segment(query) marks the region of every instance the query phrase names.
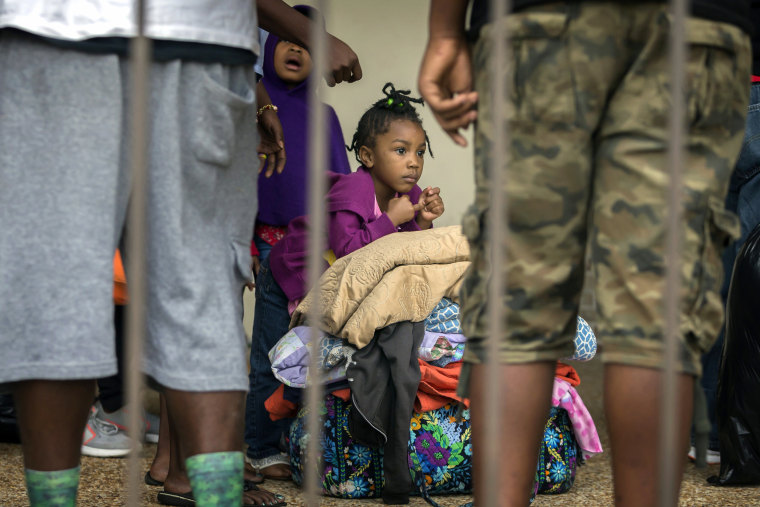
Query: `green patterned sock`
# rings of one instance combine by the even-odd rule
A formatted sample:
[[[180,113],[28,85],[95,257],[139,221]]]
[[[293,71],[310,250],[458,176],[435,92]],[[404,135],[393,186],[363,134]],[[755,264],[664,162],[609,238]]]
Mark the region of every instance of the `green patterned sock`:
[[[48,472],[25,469],[26,484],[31,507],[51,507],[56,506],[75,507],[76,503],[77,490],[80,476],[80,466],[70,469]]]
[[[242,503],[243,488],[244,460],[242,452],[218,452],[195,455],[188,458],[185,463],[187,472],[192,488],[197,507],[239,507]]]

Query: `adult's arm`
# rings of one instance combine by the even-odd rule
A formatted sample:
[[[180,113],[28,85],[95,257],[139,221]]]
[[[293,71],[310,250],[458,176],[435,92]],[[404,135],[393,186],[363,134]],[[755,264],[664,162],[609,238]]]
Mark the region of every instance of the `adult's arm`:
[[[310,46],[310,31],[313,26],[319,26],[312,23],[310,19],[294,9],[281,0],[256,0],[257,11],[261,28],[277,35],[281,38],[298,44],[308,50]],[[325,78],[329,87],[341,82],[353,82],[362,78],[362,70],[357,56],[349,46],[339,39],[327,33],[328,53],[328,67]]]
[[[256,98],[258,110],[257,117],[257,126],[260,136],[260,142],[257,149],[260,162],[259,173],[266,168],[265,176],[270,177],[276,169],[278,174],[283,171],[286,160],[286,154],[282,126],[275,109],[264,107],[272,105],[271,100],[262,80],[256,84]]]
[[[327,110],[330,140],[330,151],[329,155],[330,163],[329,170],[336,173],[345,174],[351,173],[351,168],[349,162],[342,129],[337,115],[332,107],[327,106]]]
[[[468,0],[432,0],[430,8],[428,42],[421,66],[418,81],[419,90],[438,122],[447,134],[459,145],[466,146],[466,141],[459,131],[476,120],[477,93],[472,88],[472,71],[469,50],[465,34],[464,24]]]

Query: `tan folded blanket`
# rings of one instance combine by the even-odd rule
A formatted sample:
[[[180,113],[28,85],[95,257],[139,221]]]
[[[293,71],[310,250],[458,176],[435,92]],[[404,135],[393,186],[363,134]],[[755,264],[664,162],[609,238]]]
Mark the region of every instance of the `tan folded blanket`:
[[[469,266],[469,245],[459,225],[414,232],[399,232],[384,237],[336,261],[321,277],[319,294],[322,307],[321,329],[336,336],[344,338],[359,349],[370,342],[376,330],[401,321],[423,321],[444,296],[456,301],[464,273]],[[311,290],[292,315],[291,326],[304,325],[316,290]]]

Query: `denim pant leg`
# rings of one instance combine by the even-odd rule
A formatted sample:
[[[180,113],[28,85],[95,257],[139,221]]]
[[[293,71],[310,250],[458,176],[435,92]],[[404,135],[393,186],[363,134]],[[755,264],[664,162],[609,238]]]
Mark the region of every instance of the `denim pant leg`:
[[[261,264],[268,258],[272,248],[272,246],[261,238],[255,235],[253,240],[255,245],[259,252],[259,260]]]
[[[735,260],[748,235],[760,221],[760,84],[753,84],[750,91],[750,102],[743,145],[731,181],[726,201],[726,209],[733,211],[738,215],[741,225],[741,236],[737,241],[727,247],[723,255],[724,279],[722,290],[723,302],[726,303]],[[711,424],[708,447],[713,450],[719,450],[719,437],[717,423],[717,392],[725,331],[722,331],[711,349],[702,357],[703,373],[701,383],[706,397],[708,414]]]
[[[248,445],[247,455],[255,460],[281,453],[280,443],[281,435],[288,431],[292,419],[271,420],[264,404],[267,398],[279,387],[280,383],[272,373],[268,352],[288,330],[290,319],[287,308],[288,302],[287,298],[273,277],[267,259],[262,263],[256,283],[255,296],[255,308],[250,359],[249,390],[246,401],[245,428],[245,440]]]

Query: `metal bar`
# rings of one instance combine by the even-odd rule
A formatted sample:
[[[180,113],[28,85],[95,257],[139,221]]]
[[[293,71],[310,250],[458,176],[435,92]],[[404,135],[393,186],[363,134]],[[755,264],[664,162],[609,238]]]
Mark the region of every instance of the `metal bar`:
[[[310,383],[307,387],[307,405],[308,409],[307,434],[312,436],[308,440],[304,478],[305,488],[304,502],[306,506],[319,506],[321,483],[317,465],[321,454],[321,435],[323,424],[320,415],[320,407],[324,394],[322,383],[322,373],[319,365],[317,341],[319,336],[322,310],[319,281],[322,273],[324,262],[322,255],[325,249],[326,237],[326,218],[325,195],[326,191],[325,170],[327,164],[326,133],[324,128],[326,116],[319,97],[321,78],[327,68],[327,39],[325,30],[320,29],[321,23],[315,19],[311,27],[309,52],[313,63],[312,72],[314,78],[310,80],[309,129],[309,171],[308,175],[309,197],[309,227],[308,286],[314,295],[308,316],[312,346],[309,364]],[[328,16],[328,8],[326,0],[317,0],[316,7],[325,20]]]
[[[145,35],[145,16],[147,0],[135,0],[137,33],[130,45],[130,102],[129,119],[131,186],[130,203],[127,224],[127,254],[126,259],[129,276],[129,301],[127,312],[125,355],[125,372],[128,414],[128,433],[132,442],[132,449],[128,460],[126,484],[126,503],[128,507],[139,506],[141,499],[141,476],[142,464],[140,448],[142,420],[141,421],[143,387],[142,360],[144,344],[146,297],[146,220],[148,173],[147,167],[148,161],[147,149],[149,124],[148,118],[150,56],[151,42]]]
[[[668,54],[670,71],[672,106],[668,128],[669,138],[667,157],[670,175],[667,192],[668,208],[665,244],[665,289],[664,298],[665,318],[663,368],[660,415],[660,442],[659,505],[670,506],[679,490],[680,479],[675,472],[682,457],[679,452],[678,437],[679,400],[677,394],[677,376],[675,368],[678,352],[680,328],[679,323],[680,293],[680,256],[682,248],[681,228],[682,220],[682,169],[684,161],[684,145],[686,124],[684,63],[687,57],[685,22],[687,14],[687,0],[670,0],[672,25],[670,32]]]
[[[488,304],[489,334],[487,341],[486,383],[488,387],[485,405],[491,407],[492,413],[500,414],[502,406],[499,355],[501,337],[505,329],[504,313],[506,309],[502,307],[507,288],[507,253],[508,229],[507,225],[508,201],[505,190],[506,180],[505,168],[507,161],[504,150],[510,143],[504,100],[510,96],[509,84],[505,74],[512,66],[504,64],[511,55],[505,42],[509,36],[506,24],[506,15],[511,9],[511,1],[489,0],[492,26],[492,49],[490,61],[490,92],[493,118],[493,142],[491,148],[491,167],[487,168],[490,179],[491,189],[489,197],[488,234],[490,240],[489,251],[491,262],[491,273]],[[485,434],[482,439],[490,445],[480,446],[478,450],[485,450],[484,461],[484,471],[487,475],[482,500],[485,506],[499,506],[498,490],[501,479],[500,452],[501,431],[498,417],[489,417],[485,422]]]

